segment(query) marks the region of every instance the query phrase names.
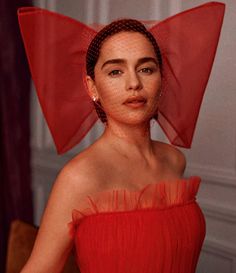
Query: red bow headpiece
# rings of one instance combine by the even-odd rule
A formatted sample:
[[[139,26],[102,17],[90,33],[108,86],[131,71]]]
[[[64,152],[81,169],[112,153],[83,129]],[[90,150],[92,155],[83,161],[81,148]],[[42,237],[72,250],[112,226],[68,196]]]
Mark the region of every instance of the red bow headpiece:
[[[96,34],[97,27],[93,28],[73,19],[60,14],[35,7],[19,8],[18,13],[19,22],[32,76],[43,112],[57,148],[59,154],[66,152],[80,142],[98,119],[94,106],[86,90],[85,76],[86,72],[86,54],[89,44]],[[221,30],[225,8],[225,4],[217,2],[210,2],[170,17],[151,26],[149,30],[154,36],[160,48],[163,61],[163,76],[165,80],[162,86],[163,93],[158,112],[158,122],[172,144],[190,149],[202,100],[212,67]]]

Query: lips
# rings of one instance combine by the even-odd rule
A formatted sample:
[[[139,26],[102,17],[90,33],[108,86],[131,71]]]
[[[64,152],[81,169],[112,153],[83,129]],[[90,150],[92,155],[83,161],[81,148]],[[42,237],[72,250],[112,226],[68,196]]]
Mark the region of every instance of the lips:
[[[146,99],[142,96],[134,96],[129,98],[123,103],[135,103],[142,102],[146,102]]]

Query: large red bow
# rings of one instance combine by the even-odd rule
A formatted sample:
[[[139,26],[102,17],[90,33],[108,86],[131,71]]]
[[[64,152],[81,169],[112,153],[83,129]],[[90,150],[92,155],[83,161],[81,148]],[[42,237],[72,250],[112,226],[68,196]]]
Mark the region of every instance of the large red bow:
[[[19,22],[32,76],[43,112],[57,148],[57,152],[61,154],[67,151],[79,143],[98,119],[94,106],[86,90],[85,75],[85,57],[88,46],[97,31],[93,28],[66,16],[35,7],[19,8],[18,13]],[[158,122],[172,144],[190,149],[203,96],[212,68],[224,16],[225,4],[217,2],[210,2],[170,17],[153,25],[149,30],[154,36],[159,44],[163,60],[163,78],[162,89],[163,95],[160,103],[158,115]]]

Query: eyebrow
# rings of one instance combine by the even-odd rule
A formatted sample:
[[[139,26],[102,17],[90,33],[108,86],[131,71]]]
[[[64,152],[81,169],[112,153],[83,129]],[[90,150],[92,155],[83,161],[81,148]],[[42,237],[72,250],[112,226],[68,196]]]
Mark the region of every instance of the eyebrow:
[[[101,68],[101,69],[105,68],[103,67],[109,64],[125,64],[128,62],[124,59],[116,58],[118,59],[112,59],[108,60],[105,62],[103,64]],[[144,57],[139,59],[138,58],[137,66],[138,66],[144,63],[149,62],[154,62],[158,67],[158,63],[156,59],[152,57]]]

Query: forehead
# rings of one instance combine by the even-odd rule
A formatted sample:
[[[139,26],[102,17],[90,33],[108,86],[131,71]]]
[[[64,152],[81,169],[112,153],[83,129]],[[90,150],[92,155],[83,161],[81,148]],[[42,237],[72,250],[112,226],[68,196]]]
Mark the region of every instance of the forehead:
[[[153,45],[152,44],[143,34],[136,32],[120,32],[110,37],[104,41],[100,50],[100,55],[99,59],[104,60],[111,58],[123,58],[127,59],[132,58],[138,58],[146,56],[152,57],[156,57]]]

